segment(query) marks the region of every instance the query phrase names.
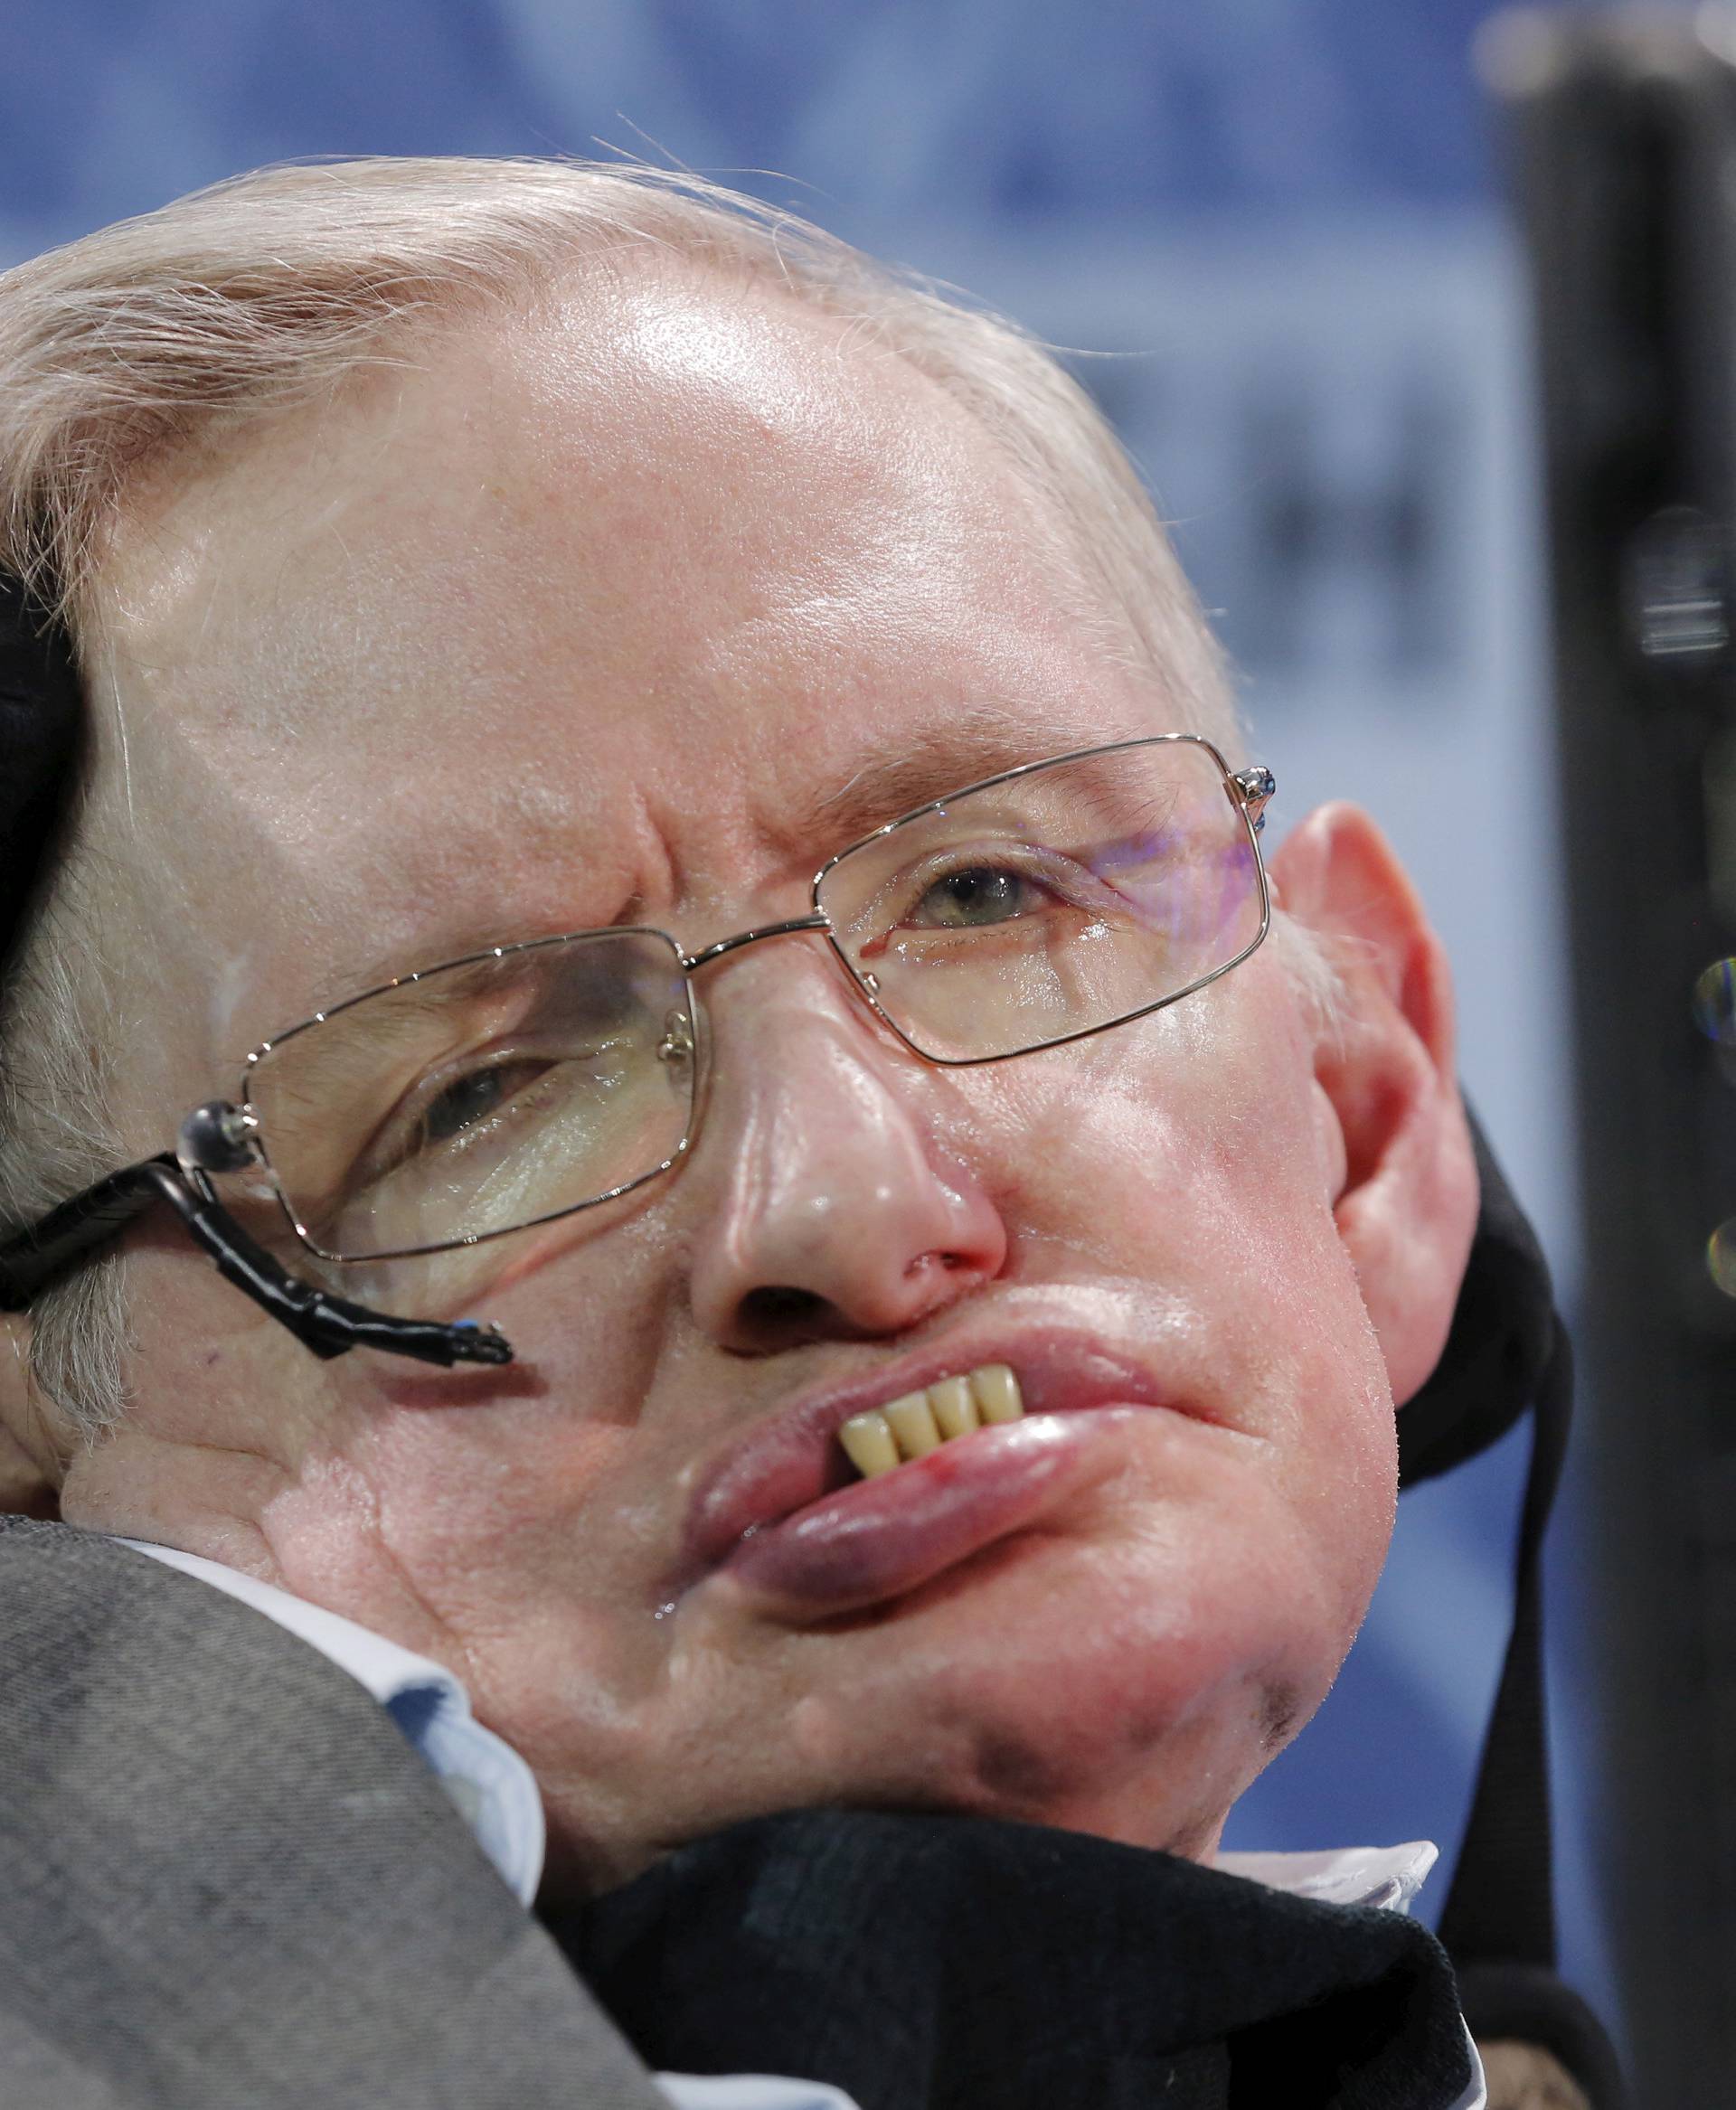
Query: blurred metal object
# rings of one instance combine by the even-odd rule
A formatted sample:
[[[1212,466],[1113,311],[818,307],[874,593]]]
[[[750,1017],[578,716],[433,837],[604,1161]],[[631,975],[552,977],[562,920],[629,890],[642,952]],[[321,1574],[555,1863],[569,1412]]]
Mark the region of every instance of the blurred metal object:
[[[1729,643],[1729,583],[1725,533],[1722,526],[1692,506],[1674,505],[1661,509],[1637,530],[1629,544],[1627,607],[1630,638],[1646,659],[1709,663],[1722,655]]]
[[[1522,11],[1495,18],[1478,46],[1485,78],[1504,107],[1536,296],[1557,693],[1575,988],[1586,1267],[1580,1328],[1589,1376],[1587,1455],[1603,1559],[1597,1591],[1605,1735],[1601,1836],[1640,2104],[1724,2110],[1736,2088],[1736,1100],[1730,960],[1736,952],[1736,672],[1732,672],[1730,551],[1736,524],[1736,9],[1717,5],[1693,14]]]

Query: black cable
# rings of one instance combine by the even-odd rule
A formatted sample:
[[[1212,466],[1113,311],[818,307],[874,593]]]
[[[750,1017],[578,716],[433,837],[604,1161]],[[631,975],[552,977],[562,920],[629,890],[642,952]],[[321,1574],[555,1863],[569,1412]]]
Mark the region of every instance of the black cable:
[[[452,1324],[410,1319],[369,1309],[291,1274],[222,1208],[203,1175],[185,1170],[167,1153],[126,1168],[53,1211],[28,1232],[0,1246],[0,1309],[25,1309],[37,1291],[70,1265],[109,1241],[122,1229],[158,1201],[168,1202],[222,1275],[324,1360],[365,1346],[448,1368],[459,1362],[500,1365],[513,1361],[513,1350],[497,1328],[464,1322]]]
[[[1439,1924],[1439,1936],[1455,1964],[1466,2022],[1481,2043],[1508,2039],[1539,2046],[1554,2056],[1585,2090],[1595,2110],[1626,2110],[1628,2096],[1612,2044],[1594,2012],[1558,1976],[1543,1632],[1543,1550],[1571,1429],[1573,1371],[1571,1346],[1559,1315],[1552,1315],[1551,1351],[1534,1392],[1533,1446],[1516,1543],[1513,1624],[1458,1862]]]
[[[1552,1354],[1534,1402],[1532,1456],[1521,1515],[1515,1564],[1513,1624],[1455,1878],[1440,1921],[1441,1938],[1457,1958],[1498,1958],[1551,1967],[1556,1955],[1543,1636],[1542,1549],[1565,1453],[1571,1413],[1572,1357],[1565,1329],[1555,1320]]]

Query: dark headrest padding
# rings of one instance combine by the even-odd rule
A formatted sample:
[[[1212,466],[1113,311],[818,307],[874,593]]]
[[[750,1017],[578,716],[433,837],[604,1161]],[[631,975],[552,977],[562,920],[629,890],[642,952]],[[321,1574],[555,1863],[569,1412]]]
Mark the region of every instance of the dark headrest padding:
[[[1549,1272],[1534,1232],[1513,1195],[1473,1113],[1470,1122],[1480,1185],[1480,1207],[1477,1232],[1446,1348],[1433,1374],[1398,1415],[1401,1481],[1407,1486],[1450,1469],[1503,1436],[1532,1403],[1551,1353],[1554,1299]]]
[[[18,582],[0,574],[0,972],[4,969],[71,787],[80,728],[80,683],[64,631],[27,598]]]

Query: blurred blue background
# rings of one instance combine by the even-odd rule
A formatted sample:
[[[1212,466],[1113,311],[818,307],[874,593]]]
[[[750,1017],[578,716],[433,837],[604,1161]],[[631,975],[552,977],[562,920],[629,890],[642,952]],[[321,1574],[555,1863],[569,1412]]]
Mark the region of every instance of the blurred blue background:
[[[1406,854],[1459,967],[1463,1075],[1517,1187],[1540,1223],[1571,1314],[1577,1273],[1568,1060],[1523,285],[1469,52],[1482,0],[1104,0],[1064,9],[1027,0],[0,0],[0,264],[265,159],[323,154],[628,152],[739,182],[884,255],[967,287],[1065,347],[1134,447],[1240,665],[1260,755],[1277,768],[1282,817],[1335,795],[1369,803]],[[1241,1805],[1231,1844],[1286,1846],[1434,1837],[1451,1860],[1505,1634],[1511,1540],[1524,1436],[1450,1481],[1407,1497],[1392,1559],[1363,1639],[1324,1714]],[[1579,1541],[1572,1487],[1553,1551],[1553,1662],[1565,1969],[1608,2012],[1613,2004],[1595,1879],[1596,1792],[1587,1755],[1597,1696],[1574,1634]]]

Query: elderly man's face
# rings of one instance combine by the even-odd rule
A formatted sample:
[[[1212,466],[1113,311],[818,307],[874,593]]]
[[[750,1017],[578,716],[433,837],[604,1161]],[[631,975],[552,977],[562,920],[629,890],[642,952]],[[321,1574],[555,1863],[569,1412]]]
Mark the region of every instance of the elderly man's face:
[[[1336,1041],[1298,998],[1278,945],[1167,1011],[1076,1044],[976,1069],[929,1068],[885,1031],[814,937],[779,938],[703,970],[712,1077],[697,1144],[677,1170],[624,1200],[488,1248],[459,1274],[467,1309],[503,1324],[518,1361],[447,1376],[367,1352],[318,1363],[163,1229],[135,1247],[136,1405],[122,1431],[69,1471],[67,1516],[228,1559],[448,1663],[539,1775],[561,1879],[598,1885],[733,1817],[826,1800],[993,1812],[1203,1853],[1234,1797],[1324,1693],[1364,1610],[1390,1531],[1394,1454],[1389,1364],[1413,1383],[1439,1342],[1467,1223],[1467,1179],[1413,1207],[1416,1107],[1448,1122],[1448,1032],[1431,952],[1372,831],[1340,813],[1293,847],[1290,898],[1324,924],[1369,923]],[[782,298],[665,270],[510,325],[479,326],[209,461],[172,463],[141,501],[108,570],[122,742],[106,735],[97,820],[143,901],[124,952],[125,1127],[142,1155],[193,1101],[228,1088],[249,1045],[371,981],[490,943],[627,920],[667,928],[687,947],[806,909],[813,870],[866,824],[1008,764],[1197,721],[1133,651],[1059,515],[963,410],[896,359]],[[872,1517],[808,1512],[808,1567],[758,1555],[779,1517],[837,1483],[838,1410],[995,1363],[1056,1408],[1114,1401],[974,1477],[944,1452],[883,1482]]]

